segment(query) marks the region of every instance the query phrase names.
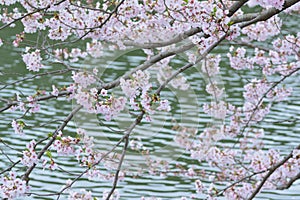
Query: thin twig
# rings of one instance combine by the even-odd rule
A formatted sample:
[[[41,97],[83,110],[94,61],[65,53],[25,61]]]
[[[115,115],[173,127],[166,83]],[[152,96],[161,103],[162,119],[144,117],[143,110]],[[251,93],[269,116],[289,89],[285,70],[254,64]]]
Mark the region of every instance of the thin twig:
[[[12,164],[12,165],[0,172],[0,175],[4,174],[5,172],[10,171],[19,163],[22,161],[20,160],[17,161]]]
[[[124,158],[127,151],[127,149],[129,141],[129,137],[134,128],[140,123],[145,113],[143,111],[130,126],[128,130],[126,132],[124,136],[124,139],[125,141],[121,156],[119,163],[114,179],[113,185],[107,197],[106,196],[106,200],[109,200],[111,196],[116,188],[118,181],[119,176],[118,176],[121,169]]]

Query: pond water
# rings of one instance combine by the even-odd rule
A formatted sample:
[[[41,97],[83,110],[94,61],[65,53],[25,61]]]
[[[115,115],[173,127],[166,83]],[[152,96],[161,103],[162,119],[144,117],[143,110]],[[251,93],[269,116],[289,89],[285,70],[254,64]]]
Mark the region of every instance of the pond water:
[[[173,108],[171,113],[159,113],[154,116],[151,123],[143,123],[135,129],[132,135],[132,139],[143,141],[144,146],[152,152],[152,156],[171,163],[171,167],[178,164],[187,169],[192,167],[196,170],[206,169],[210,170],[207,165],[191,159],[185,149],[178,147],[173,139],[176,131],[171,129],[175,124],[174,119],[181,125],[198,129],[198,135],[208,123],[212,123],[212,119],[206,116],[201,109],[203,103],[208,101],[212,98],[205,92],[205,79],[196,67],[184,74],[191,86],[191,90],[183,92],[170,88],[162,93],[162,97],[170,98]],[[142,196],[149,197],[158,197],[164,199],[178,199],[182,196],[188,197],[194,193],[194,182],[198,177],[189,178],[169,172],[166,176],[152,175],[144,164],[148,158],[131,150],[126,157],[124,166],[131,174],[118,183],[118,190],[121,195],[121,199],[138,199]],[[41,102],[41,111],[35,114],[27,114],[24,121],[28,126],[25,131],[26,136],[22,137],[13,133],[11,126],[12,119],[20,117],[22,113],[6,111],[0,115],[0,138],[15,149],[10,149],[1,143],[0,148],[16,162],[27,142],[33,139],[37,140],[45,137],[49,132],[53,132],[59,124],[57,120],[63,120],[76,104],[71,101],[67,101],[63,98]],[[299,75],[288,80],[288,85],[294,88],[293,96],[287,101],[274,106],[264,122],[260,124],[265,129],[266,148],[276,147],[284,153],[288,153],[293,147],[300,143],[300,125],[295,121],[287,123],[275,123],[289,119],[299,119],[300,105],[300,94]],[[86,129],[89,135],[95,138],[95,146],[99,151],[110,149],[122,135],[112,131],[108,127],[119,130],[125,129],[134,120],[124,111],[116,120],[109,122],[99,120],[97,116],[81,112],[67,126],[64,133],[71,134],[79,127]],[[136,66],[144,60],[141,51],[131,51],[129,52],[119,52],[105,59],[89,59],[74,67],[91,69],[95,67],[105,74],[101,78],[107,82],[120,75],[131,67]],[[0,98],[10,99],[17,93],[24,95],[31,95],[38,89],[44,89],[50,92],[52,84],[62,87],[71,83],[71,78],[70,74],[45,76],[19,83],[10,85],[0,90]],[[1,59],[0,64],[0,88],[6,84],[31,76],[25,68],[24,64],[20,59],[20,50],[2,46],[0,50]],[[64,172],[44,170],[40,166],[31,175],[31,184],[33,192],[44,194],[58,191],[72,175]],[[243,84],[245,80],[249,79],[256,75],[257,71],[243,74],[238,74],[228,67],[227,57],[222,65],[220,80],[224,82],[226,90],[226,99],[233,104],[240,105],[242,101],[242,89],[238,87]],[[258,195],[256,199],[300,199],[300,183],[299,181],[287,190],[281,191],[265,191]],[[81,179],[75,184],[75,188],[85,188],[92,191],[95,197],[102,198],[103,191],[111,188],[111,181]],[[64,170],[77,174],[84,170],[76,165],[77,161],[66,156],[56,160]],[[6,168],[11,164],[1,153],[0,171]],[[173,62],[174,69],[185,62],[184,58],[180,57]],[[25,199],[57,199],[51,196],[42,197],[33,195]],[[47,70],[54,70],[59,66],[49,66]],[[224,49],[220,49],[216,52],[226,54]],[[132,174],[142,171],[142,175],[136,176]],[[6,104],[0,101],[0,107]],[[292,29],[298,25],[291,24]],[[229,141],[226,145],[233,145]],[[119,91],[113,91],[117,95]],[[16,169],[21,170],[20,165]],[[60,199],[66,199],[65,195]],[[109,64],[109,60],[114,61]]]

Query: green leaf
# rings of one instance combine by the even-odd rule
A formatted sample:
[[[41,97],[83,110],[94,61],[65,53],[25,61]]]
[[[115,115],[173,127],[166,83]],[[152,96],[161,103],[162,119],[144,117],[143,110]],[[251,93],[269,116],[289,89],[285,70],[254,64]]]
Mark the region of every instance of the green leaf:
[[[214,15],[217,11],[217,7],[214,7],[213,10]]]
[[[45,154],[51,159],[52,159],[52,155],[50,151],[48,149]]]
[[[230,23],[229,21],[227,25],[229,26],[233,25],[233,21],[230,21]]]

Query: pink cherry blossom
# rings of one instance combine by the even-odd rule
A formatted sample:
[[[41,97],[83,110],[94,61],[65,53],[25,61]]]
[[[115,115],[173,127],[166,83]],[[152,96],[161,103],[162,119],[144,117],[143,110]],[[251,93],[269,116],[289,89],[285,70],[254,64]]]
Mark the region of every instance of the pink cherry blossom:
[[[73,79],[75,83],[79,84],[82,88],[85,88],[92,84],[96,82],[96,80],[93,75],[88,72],[72,72],[73,75],[72,78]]]
[[[38,157],[35,151],[35,147],[36,143],[33,139],[28,145],[27,143],[27,148],[24,152],[23,150],[23,156],[21,160],[22,164],[28,167],[30,167],[34,164],[37,164],[38,162]]]
[[[36,50],[30,53],[28,52],[22,55],[23,60],[26,65],[26,66],[29,71],[33,71],[38,72],[43,66],[42,62],[41,64],[42,59],[40,54],[40,50]]]
[[[69,193],[68,200],[93,200],[94,198],[92,196],[92,192],[90,191],[86,191],[85,189],[81,189],[79,192],[71,191]]]
[[[11,124],[13,129],[14,129],[14,132],[21,135],[24,134],[23,129],[25,127],[25,123],[21,120],[13,120]]]
[[[29,192],[30,188],[30,187],[26,185],[26,181],[22,180],[19,178],[17,178],[17,176],[16,172],[12,171],[10,171],[8,175],[8,176],[1,177],[0,192],[0,194],[2,198],[6,198],[10,200],[15,199],[19,197],[24,197],[26,192]]]
[[[58,96],[59,92],[59,90],[54,86],[56,85],[52,85],[52,90],[51,94],[54,96]]]

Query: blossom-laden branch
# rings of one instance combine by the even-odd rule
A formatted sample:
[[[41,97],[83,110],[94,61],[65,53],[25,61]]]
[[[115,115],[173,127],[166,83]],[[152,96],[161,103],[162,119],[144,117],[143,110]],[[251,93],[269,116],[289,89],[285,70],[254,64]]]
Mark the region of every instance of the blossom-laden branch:
[[[300,171],[296,176],[290,179],[287,184],[277,187],[277,189],[282,190],[288,189],[292,186],[294,182],[300,179]]]
[[[53,144],[56,139],[56,138],[60,132],[62,132],[67,125],[76,114],[82,107],[83,106],[77,106],[77,107],[73,109],[70,113],[64,120],[62,124],[57,128],[53,134],[51,139],[48,142],[42,149],[38,154],[37,157],[38,159],[42,159],[41,158],[52,144]],[[28,184],[29,180],[29,177],[31,173],[36,166],[36,163],[35,163],[30,167],[29,167],[23,176],[23,180],[25,180]]]
[[[258,22],[263,21],[264,21],[270,18],[270,17],[282,12],[286,9],[300,2],[298,1],[300,0],[286,0],[283,5],[283,7],[282,9],[272,8],[262,11],[260,15],[259,15],[253,19],[249,21],[244,23],[241,27],[242,28]]]
[[[294,153],[295,152],[291,151],[290,154],[289,154],[283,159],[278,163],[272,167],[272,168],[268,170],[268,172],[263,178],[259,184],[248,199],[248,200],[252,200],[259,192],[265,183],[272,174],[280,167],[286,163],[289,159],[293,157]],[[299,145],[294,149],[298,150],[300,149],[300,145]]]
[[[60,195],[64,193],[63,192],[71,187],[77,181],[83,176],[92,168],[98,165],[110,154],[123,142],[124,142],[124,144],[120,160],[114,177],[113,186],[111,190],[107,195],[106,199],[109,200],[109,199],[113,193],[116,188],[118,181],[119,175],[125,155],[127,150],[129,139],[131,133],[138,124],[140,124],[144,114],[144,112],[141,112],[136,118],[134,122],[125,130],[123,135],[122,137],[111,149],[101,156],[101,158],[90,167],[89,167],[81,173],[57,193],[46,194],[49,195],[58,195],[57,199],[60,199]]]
[[[300,68],[297,68],[293,70],[288,74],[284,76],[279,80],[273,83],[271,87],[264,93],[258,101],[253,109],[254,110],[248,110],[245,112],[251,112],[250,116],[246,122],[240,134],[243,135],[246,129],[249,125],[253,119],[255,115],[255,114],[261,105],[263,101],[270,93],[276,87],[280,84],[286,79],[290,77],[296,73],[300,70]]]
[[[154,64],[163,59],[177,54],[188,50],[195,46],[195,44],[189,43],[188,43],[170,50],[164,51],[159,54],[154,56],[149,60],[148,60],[143,64],[126,73],[122,76],[115,80],[110,83],[104,84],[101,88],[97,89],[100,91],[102,88],[109,89],[113,88],[119,85],[119,80],[122,78],[127,79],[135,72],[139,70],[145,70],[152,66]],[[260,21],[266,20],[279,13],[280,11],[272,8],[263,12],[259,15],[253,14],[256,16],[255,20],[252,20],[246,23],[241,25],[241,28],[243,28]],[[201,30],[198,28],[194,28],[178,36],[167,42],[168,44],[169,45],[182,40],[199,32]],[[18,104],[18,102],[12,102],[7,105],[1,108],[0,107],[0,112],[2,112]],[[286,3],[285,2],[284,9],[286,9],[300,1],[291,0]],[[52,98],[56,98],[57,96],[51,95],[48,96],[41,97],[36,100],[36,101],[40,101],[47,100]],[[61,92],[57,95],[59,96],[63,96],[71,94],[68,92]],[[117,12],[118,7],[124,2],[122,0],[114,10],[114,12]],[[244,21],[240,19],[235,19],[234,19],[232,23]],[[105,22],[107,22],[112,15],[113,11],[110,16]],[[101,27],[105,24],[103,22],[103,25],[101,23]],[[243,4],[236,3],[242,6]],[[148,47],[143,47],[146,48],[150,48]],[[39,75],[34,75],[37,76]]]
[[[36,13],[44,11],[50,8],[51,6],[58,6],[66,1],[67,0],[62,0],[58,2],[53,4],[54,5],[49,4],[47,7],[41,8],[35,8],[35,10],[31,12],[29,12],[22,16],[12,20],[11,22],[7,23],[4,25],[0,27],[0,31],[1,30],[8,27],[17,22],[23,19]]]

